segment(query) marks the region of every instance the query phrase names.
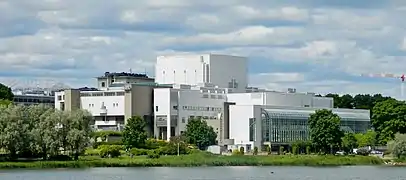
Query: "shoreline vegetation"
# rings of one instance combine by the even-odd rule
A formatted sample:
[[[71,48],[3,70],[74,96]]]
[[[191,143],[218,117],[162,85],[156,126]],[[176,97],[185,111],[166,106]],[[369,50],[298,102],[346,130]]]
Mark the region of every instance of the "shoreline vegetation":
[[[67,168],[80,168],[103,167],[187,167],[210,166],[340,166],[363,165],[382,165],[386,163],[380,157],[368,156],[344,156],[322,155],[276,155],[262,156],[240,155],[225,156],[219,155],[212,155],[205,153],[196,154],[175,156],[162,156],[159,158],[149,158],[146,156],[142,156],[130,157],[126,156],[115,158],[102,158],[95,156],[85,156],[81,157],[76,161],[48,161],[14,162],[0,162],[0,169],[12,169],[25,168],[32,169]]]

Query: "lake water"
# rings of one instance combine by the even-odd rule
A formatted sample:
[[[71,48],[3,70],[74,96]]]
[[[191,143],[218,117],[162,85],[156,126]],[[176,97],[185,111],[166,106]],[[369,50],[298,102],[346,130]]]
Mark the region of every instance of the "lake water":
[[[315,167],[206,167],[184,168],[163,167],[151,168],[101,168],[79,169],[63,169],[41,170],[0,170],[0,180],[11,180],[406,180],[406,168],[400,167],[354,166],[352,167],[327,167],[323,168]]]

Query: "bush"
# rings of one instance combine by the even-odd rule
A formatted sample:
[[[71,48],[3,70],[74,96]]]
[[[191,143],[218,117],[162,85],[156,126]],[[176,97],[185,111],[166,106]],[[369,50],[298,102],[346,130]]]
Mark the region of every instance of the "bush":
[[[309,154],[307,155],[311,154],[311,147],[310,146],[306,146],[306,154]]]
[[[268,154],[269,156],[271,153],[271,147],[270,146],[266,146],[265,150]]]
[[[85,155],[88,156],[96,156],[100,155],[100,150],[98,149],[89,148],[85,150]]]
[[[109,142],[94,142],[93,144],[93,148],[96,149],[100,146],[105,145],[123,145],[123,142],[121,141],[113,141]]]
[[[241,155],[244,155],[245,149],[244,151],[244,147],[240,147],[239,151]]]
[[[102,158],[109,157],[113,158],[118,157],[121,155],[120,149],[121,151],[123,148],[123,146],[119,145],[102,145],[98,147],[98,148],[100,152],[100,154],[99,154]]]
[[[131,154],[135,156],[148,155],[148,153],[152,150],[142,149],[132,148],[130,151]]]
[[[53,155],[55,156],[50,156],[48,159],[48,160],[53,161],[71,161],[72,159],[73,158],[67,155]]]
[[[149,152],[147,157],[151,159],[156,159],[160,158],[160,154],[158,152],[154,151],[151,151]]]
[[[167,141],[154,139],[147,139],[146,143],[145,141],[145,147],[143,148],[148,149],[157,149],[161,147],[166,146],[169,144]]]
[[[357,151],[357,155],[367,156],[371,153],[370,152],[368,149],[362,148],[363,149],[358,149]]]
[[[279,148],[279,154],[282,155],[284,154],[284,148],[285,147],[281,146]]]
[[[258,147],[254,147],[254,150],[253,155],[258,155]]]

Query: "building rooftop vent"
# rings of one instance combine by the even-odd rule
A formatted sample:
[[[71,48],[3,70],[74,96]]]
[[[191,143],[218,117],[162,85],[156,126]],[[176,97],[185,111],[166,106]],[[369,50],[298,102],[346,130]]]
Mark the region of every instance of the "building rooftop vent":
[[[288,91],[286,92],[291,93],[296,93],[296,89],[294,88],[288,88]]]

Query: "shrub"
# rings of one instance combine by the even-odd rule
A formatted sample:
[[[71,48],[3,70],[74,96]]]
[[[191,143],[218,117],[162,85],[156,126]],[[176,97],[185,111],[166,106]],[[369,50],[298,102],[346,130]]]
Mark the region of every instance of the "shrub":
[[[93,148],[96,149],[100,146],[103,145],[123,145],[123,142],[121,141],[113,141],[109,142],[94,142],[93,144]]]
[[[284,148],[285,147],[281,146],[279,148],[279,154],[282,155],[284,154]]]
[[[100,154],[99,154],[102,158],[109,157],[113,158],[118,157],[121,155],[120,149],[121,151],[123,148],[123,146],[119,145],[102,145],[98,147],[98,148],[100,152]]]
[[[157,149],[161,147],[165,146],[169,144],[167,141],[154,139],[147,139],[146,143],[145,141],[145,147],[143,148],[148,149]]]
[[[358,149],[357,151],[357,155],[367,156],[371,153],[370,152],[368,149],[362,148],[363,149]]]
[[[244,151],[244,147],[240,147],[239,151],[241,155],[244,155],[245,149]]]
[[[85,150],[85,155],[88,156],[96,156],[100,155],[100,150],[98,149],[89,148]]]
[[[54,161],[71,161],[72,159],[73,158],[67,155],[53,155],[55,156],[51,156],[47,159],[49,160]]]
[[[311,147],[310,146],[306,146],[306,154],[309,154],[307,155],[311,154]]]
[[[266,146],[265,150],[268,154],[269,156],[271,153],[271,147],[270,146]]]
[[[232,155],[241,155],[240,151],[238,149],[234,149],[233,151],[232,149]]]
[[[258,147],[254,147],[254,150],[253,155],[258,155]]]
[[[148,154],[150,151],[151,150],[143,149],[132,148],[130,151],[131,154],[135,156],[148,155]]]
[[[160,154],[158,152],[154,151],[151,151],[149,152],[147,157],[151,159],[156,159],[160,158]]]

